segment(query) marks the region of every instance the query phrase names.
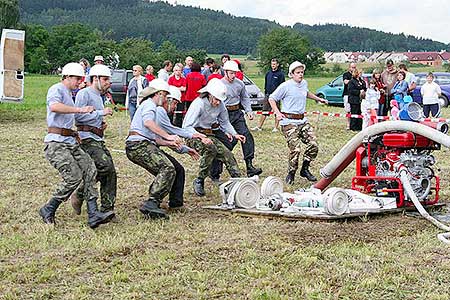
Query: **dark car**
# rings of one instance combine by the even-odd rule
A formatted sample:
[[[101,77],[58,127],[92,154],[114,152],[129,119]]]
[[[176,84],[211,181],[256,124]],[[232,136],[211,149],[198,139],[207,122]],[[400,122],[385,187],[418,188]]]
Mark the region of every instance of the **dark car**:
[[[343,75],[340,75],[329,83],[321,87],[316,90],[316,95],[327,100],[330,105],[343,105],[343,89],[344,91]],[[368,87],[368,82],[370,81],[372,74],[362,74],[362,77]]]
[[[441,107],[446,107],[449,105],[450,93],[450,73],[442,72],[434,72],[434,80],[440,87],[443,95],[439,98]],[[420,90],[422,86],[426,81],[427,73],[415,73],[417,86],[413,93],[413,101],[422,104],[422,98]]]
[[[126,96],[128,84],[131,79],[133,75],[131,70],[117,69],[116,70],[112,70],[111,85],[111,89],[110,87],[112,97],[114,102],[117,104],[124,104]]]

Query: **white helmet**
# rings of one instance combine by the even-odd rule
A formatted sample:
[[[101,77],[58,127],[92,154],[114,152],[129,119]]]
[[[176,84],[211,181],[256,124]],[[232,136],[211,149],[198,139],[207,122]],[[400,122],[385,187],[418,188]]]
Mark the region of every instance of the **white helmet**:
[[[207,92],[213,96],[217,99],[221,101],[223,101],[227,99],[227,89],[223,82],[216,78],[212,78],[205,87],[199,90],[199,94]]]
[[[98,64],[91,67],[91,68],[89,72],[89,76],[100,76],[111,77],[111,70],[105,65]]]
[[[85,76],[85,73],[83,67],[78,63],[73,62],[67,64],[63,67],[62,72],[61,74],[67,76],[77,76],[81,77]]]
[[[104,59],[103,56],[99,55],[94,57],[94,62],[97,61],[102,61],[103,63]]]
[[[235,61],[229,60],[231,61],[226,61],[224,64],[223,69],[227,71],[233,71],[238,72],[240,71],[238,65]]]
[[[170,93],[169,86],[169,84],[165,81],[162,79],[156,78],[150,82],[148,87],[151,88],[156,92],[161,91],[165,91],[169,93]]]
[[[307,69],[306,68],[306,66],[300,62],[298,61],[294,61],[294,62],[290,64],[289,69],[288,77],[292,77],[292,75],[295,69],[299,67],[303,67],[303,70]]]
[[[176,100],[181,101],[181,92],[177,87],[170,85],[169,88],[169,93],[168,97]]]

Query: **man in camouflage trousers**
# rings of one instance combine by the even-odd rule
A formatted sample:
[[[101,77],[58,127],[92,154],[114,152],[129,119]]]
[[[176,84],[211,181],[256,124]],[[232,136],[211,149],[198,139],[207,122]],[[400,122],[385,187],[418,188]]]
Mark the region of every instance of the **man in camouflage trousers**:
[[[229,140],[236,139],[245,144],[245,136],[238,134],[231,124],[228,117],[228,112],[223,102],[227,97],[227,87],[218,79],[212,79],[203,89],[199,90],[199,97],[193,101],[187,113],[183,122],[183,128],[193,127],[198,131],[208,136],[211,140],[213,144],[205,144],[193,139],[189,139],[187,144],[198,151],[201,155],[198,177],[194,181],[194,192],[199,196],[205,196],[204,185],[204,180],[208,175],[214,158],[224,163],[231,177],[241,177],[237,162],[232,153],[220,140],[215,137],[212,129],[219,126],[225,133]]]
[[[305,67],[306,66],[295,60],[289,67],[289,74],[290,80],[283,83],[269,96],[269,102],[276,116],[280,121],[282,131],[288,143],[289,153],[288,174],[286,178],[286,183],[293,184],[296,172],[298,168],[299,157],[301,153],[301,144],[306,144],[306,149],[303,156],[303,162],[300,175],[310,181],[317,181],[316,177],[309,171],[310,162],[316,158],[318,153],[318,146],[313,128],[304,115],[306,106],[306,97],[324,103],[328,103],[328,101],[316,96],[308,90],[307,83],[303,78]],[[282,112],[277,107],[276,102],[281,102]]]
[[[106,125],[104,121],[104,117],[112,114],[112,109],[104,107],[102,96],[107,92],[111,85],[110,81],[111,75],[110,69],[106,65],[97,64],[91,68],[89,75],[91,84],[90,86],[79,91],[76,96],[75,105],[81,107],[89,105],[94,107],[95,111],[89,114],[79,115],[75,117],[76,124],[81,141],[81,148],[91,157],[95,164],[97,171],[97,179],[100,183],[100,190],[101,204],[100,211],[104,212],[113,211],[117,192],[117,177],[112,157],[106,146],[103,138]],[[77,214],[81,214],[81,207],[83,200],[83,192],[79,190],[71,196],[71,200],[72,206]]]
[[[69,197],[77,188],[82,192],[84,197],[87,201],[88,219],[88,224],[91,228],[95,228],[101,224],[109,222],[114,216],[114,212],[102,213],[97,210],[97,203],[98,193],[95,186],[96,169],[94,163],[89,156],[81,149],[76,140],[77,132],[71,129],[74,124],[74,114],[87,114],[95,111],[93,106],[74,107],[71,91],[77,88],[81,82],[85,72],[79,63],[70,63],[65,65],[62,71],[63,78],[61,82],[54,85],[48,90],[47,99],[47,117],[48,133],[43,141],[46,143],[45,151],[45,155],[50,164],[57,169],[62,176],[63,180],[51,198],[38,212],[46,224],[55,224],[55,212],[62,202],[66,201]]]

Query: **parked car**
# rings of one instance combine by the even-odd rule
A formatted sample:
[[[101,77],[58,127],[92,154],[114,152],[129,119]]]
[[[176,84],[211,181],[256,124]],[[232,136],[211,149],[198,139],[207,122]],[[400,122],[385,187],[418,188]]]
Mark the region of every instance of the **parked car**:
[[[329,83],[321,87],[316,90],[316,95],[322,98],[327,99],[330,105],[338,105],[343,106],[343,89],[344,91],[343,75],[340,75]],[[363,74],[362,77],[365,82],[367,86],[372,76],[371,74]]]
[[[442,72],[433,72],[435,78],[434,81],[440,86],[442,93],[442,97],[440,97],[440,107],[446,107],[449,105],[450,93],[450,73]],[[428,73],[415,73],[417,86],[413,93],[413,101],[422,104],[422,97],[420,91],[422,85],[426,82],[426,78]]]
[[[132,70],[117,69],[112,71],[111,84],[111,89],[110,87],[112,97],[114,102],[117,104],[125,104],[125,100],[129,81],[130,81],[133,76],[132,71]]]
[[[262,110],[264,100],[265,96],[264,94],[256,84],[249,78],[245,75],[243,81],[245,85],[246,90],[250,98],[251,102],[251,106],[253,110]]]

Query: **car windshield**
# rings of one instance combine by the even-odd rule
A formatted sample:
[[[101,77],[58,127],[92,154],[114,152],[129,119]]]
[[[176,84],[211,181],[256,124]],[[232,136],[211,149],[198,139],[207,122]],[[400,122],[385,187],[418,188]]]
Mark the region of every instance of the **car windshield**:
[[[343,77],[341,76],[337,78],[333,81],[332,81],[331,85],[334,86],[342,86],[344,85],[343,81]]]
[[[111,78],[111,82],[121,82],[122,80],[123,75],[123,71],[113,71],[112,77]]]

